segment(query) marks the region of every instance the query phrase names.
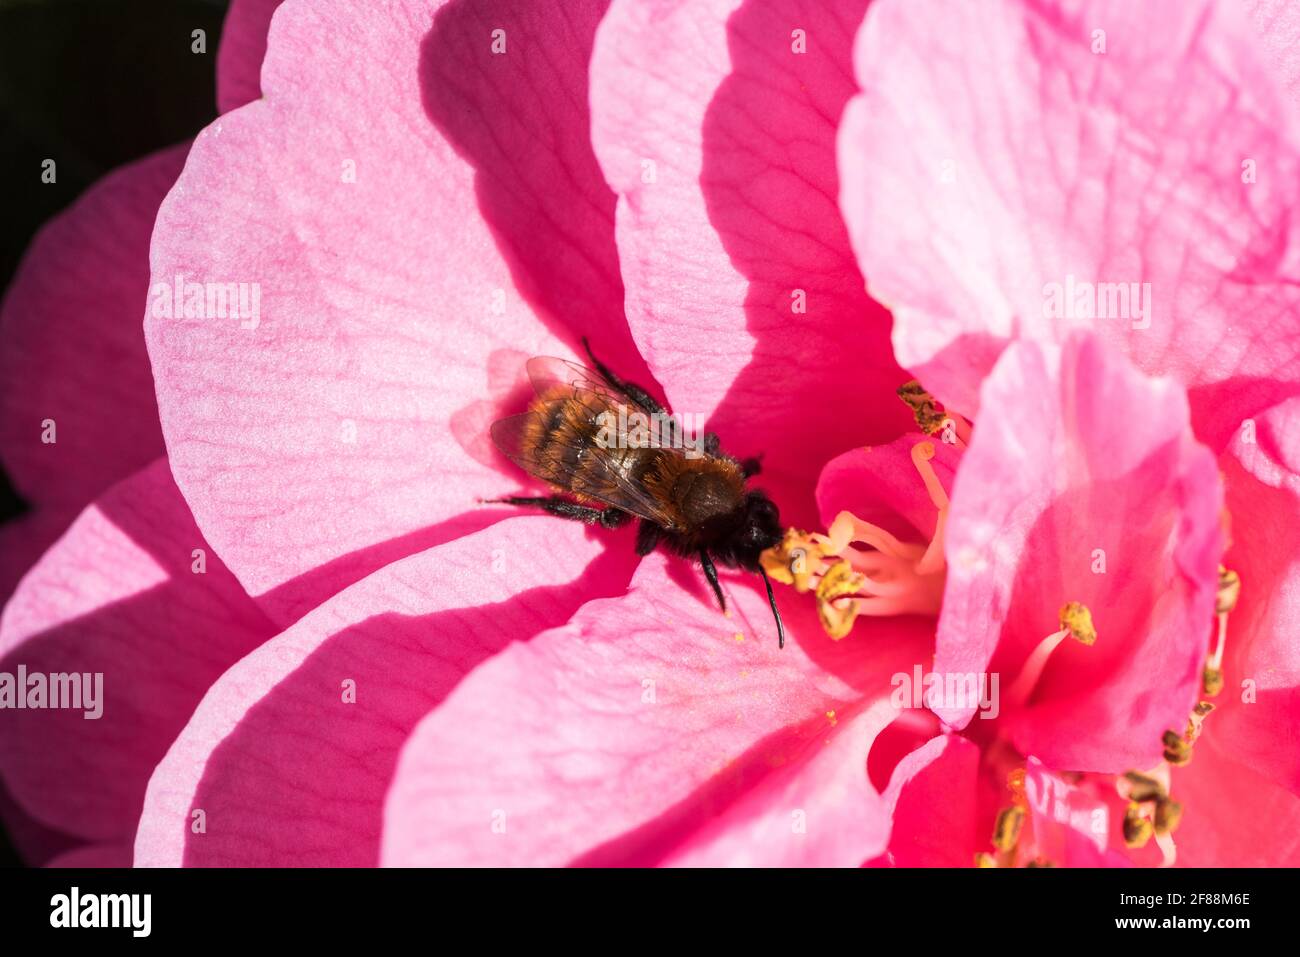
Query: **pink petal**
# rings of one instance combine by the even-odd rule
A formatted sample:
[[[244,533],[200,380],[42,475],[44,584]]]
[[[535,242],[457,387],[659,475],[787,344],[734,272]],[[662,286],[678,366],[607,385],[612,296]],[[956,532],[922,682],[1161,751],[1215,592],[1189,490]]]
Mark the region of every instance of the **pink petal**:
[[[1211,455],[1191,438],[1185,394],[1173,381],[1147,379],[1091,336],[1076,336],[1059,349],[1018,342],[1008,349],[981,392],[982,415],[957,475],[945,542],[949,571],[937,638],[935,670],[942,673],[999,673],[1002,718],[1020,752],[1037,756],[1050,767],[1113,772],[1153,765],[1161,755],[1160,736],[1167,728],[1183,729],[1200,683],[1221,551],[1219,479]],[[1091,648],[1068,639],[1055,651],[1026,703],[1010,700],[1015,680],[1034,647],[1060,627],[1058,613],[1067,601],[1088,606],[1099,637]],[[962,728],[974,710],[939,709],[944,720]]]
[[[164,150],[109,174],[41,230],[26,254],[0,309],[0,457],[17,490],[30,502],[78,510],[108,487],[148,464],[163,452],[152,379],[140,326],[140,310],[148,291],[148,244],[158,206],[185,164],[186,145]],[[52,419],[54,442],[42,441]]]
[[[588,603],[568,625],[508,649],[480,668],[420,724],[405,746],[387,802],[383,854],[385,864],[649,864],[679,852],[684,860],[735,862],[821,860],[826,848],[817,829],[843,812],[810,795],[819,782],[852,782],[852,793],[868,794],[860,750],[875,725],[861,717],[862,708],[888,688],[888,674],[912,667],[928,642],[925,629],[912,619],[880,624],[871,641],[832,643],[821,634],[809,601],[781,603],[792,638],[778,651],[767,601],[750,576],[725,575],[731,618],[718,612],[696,569],[657,554],[642,561],[626,597]],[[810,843],[799,845],[786,839],[749,847],[745,833],[777,834],[781,820],[790,826],[793,800],[808,801]],[[869,820],[843,832],[863,860],[870,854],[877,826]],[[846,772],[811,755],[824,740],[853,766]],[[875,814],[868,799],[861,813]]]
[[[1293,398],[1247,423],[1220,461],[1227,484],[1227,505],[1231,520],[1233,544],[1223,561],[1241,576],[1242,588],[1238,605],[1228,618],[1224,692],[1214,699],[1213,725],[1217,737],[1236,759],[1300,795],[1300,750],[1296,744],[1296,728],[1300,723],[1300,617],[1300,430],[1297,426],[1300,401]]]
[[[872,6],[856,42],[855,65],[862,92],[847,109],[840,131],[841,207],[871,291],[894,310],[898,360],[949,406],[973,414],[980,380],[1014,337],[1061,341],[1072,327],[1093,327],[1146,373],[1169,374],[1193,388],[1198,435],[1217,448],[1235,423],[1216,415],[1229,400],[1238,419],[1296,392],[1300,378],[1300,258],[1290,238],[1300,226],[1300,134],[1290,95],[1239,4],[1178,0],[1141,3],[884,0]],[[1048,283],[1066,284],[1071,276],[1078,282],[1151,283],[1150,314],[1111,319],[1057,318],[1047,308]]]
[[[465,533],[497,516],[473,509],[477,499],[509,492],[519,473],[505,477],[487,439],[487,424],[509,404],[514,377],[528,355],[567,352],[547,327],[566,328],[558,310],[543,323],[527,300],[542,285],[571,292],[583,284],[530,276],[527,267],[560,268],[548,259],[524,261],[511,253],[519,237],[496,233],[480,211],[516,208],[493,198],[509,185],[523,206],[575,202],[588,192],[552,194],[559,186],[556,160],[536,144],[570,137],[582,110],[532,107],[520,87],[552,61],[565,61],[563,81],[572,82],[582,63],[566,63],[581,42],[568,33],[550,32],[562,10],[502,21],[508,53],[494,57],[490,33],[479,34],[467,5],[446,8],[431,20],[427,2],[384,4],[358,25],[353,4],[332,2],[291,4],[278,12],[261,79],[265,96],[200,133],[181,180],[162,207],[152,249],[153,280],[260,283],[259,320],[156,318],[151,307],[145,326],[173,471],[204,532],[248,590],[283,622],[387,562]],[[498,102],[475,114],[487,118],[517,102],[527,117],[504,123],[514,138],[491,155],[525,165],[505,181],[477,174],[473,154],[492,133],[460,124],[455,136],[440,128],[429,71],[442,43],[456,46],[464,28],[475,52],[460,51],[502,86]],[[539,212],[528,227],[539,246],[553,247],[558,237],[539,228]],[[562,258],[567,262],[587,248],[583,232]],[[561,98],[576,95],[547,81],[533,84]],[[602,311],[616,293],[608,285],[595,301]],[[575,218],[583,231],[601,216],[584,212]]]
[[[126,868],[132,866],[132,851],[130,845],[98,844],[79,847],[66,852],[49,861],[45,866],[49,868],[61,869],[110,868]]]
[[[807,467],[859,442],[887,440],[903,430],[909,418],[891,392],[907,378],[893,363],[888,344],[889,315],[865,295],[836,204],[835,127],[853,88],[848,69],[852,34],[866,6],[865,0],[840,0],[817,7],[787,2],[742,5],[736,0],[616,2],[601,23],[592,64],[592,138],[606,178],[618,194],[617,234],[632,333],[676,410],[702,414],[736,454],[766,453],[765,466],[807,523],[811,474]],[[794,290],[806,293],[807,313],[792,312]],[[805,33],[806,53],[793,53],[795,29]]]
[[[149,775],[213,679],[270,634],[269,626],[199,535],[162,459],[113,488],[85,511],[24,579],[0,619],[0,672],[15,674],[21,665],[29,674],[102,673],[102,716],[88,720],[85,709],[5,710],[6,733],[0,739],[0,772],[18,804],[46,825],[95,841],[126,842],[132,837]],[[204,550],[205,573],[195,573],[195,549]]]
[[[1204,736],[1197,742],[1190,765],[1172,770],[1172,796],[1183,804],[1182,820],[1173,835],[1177,848],[1177,864],[1188,867],[1300,867],[1300,796],[1231,758],[1234,740],[1220,733],[1223,729],[1216,726],[1217,712],[1208,718]],[[1144,850],[1146,856],[1132,855],[1141,863],[1149,864],[1160,857],[1150,846]]]
[[[261,97],[259,76],[267,45],[267,35],[273,13],[283,0],[232,0],[222,28],[220,45],[217,56],[217,99],[219,112],[227,113]]]
[[[213,865],[370,866],[378,861],[383,802],[401,746],[420,718],[443,699],[469,671],[507,646],[564,621],[588,598],[621,592],[636,560],[628,533],[609,546],[578,524],[536,516],[515,518],[390,565],[339,594],[233,667],[214,685],[151,779],[135,846],[136,862],[142,866]],[[193,831],[199,809],[206,832]]]
[[[979,749],[973,742],[958,736],[940,734],[903,758],[895,768],[884,796],[891,809],[892,827],[888,848],[889,864],[901,867],[970,867],[976,851],[984,845],[977,832]]]
[[[887,805],[871,785],[866,772],[867,755],[878,733],[897,714],[886,695],[842,726],[808,740],[807,753],[776,769],[664,861],[669,866],[782,866],[855,867],[884,848],[889,835],[890,819]]]
[[[935,534],[938,512],[911,458],[913,448],[922,441],[929,441],[937,454],[929,461],[945,490],[951,495],[955,470],[961,459],[961,453],[955,446],[928,439],[914,432],[895,440],[890,444],[851,450],[828,462],[820,474],[816,493],[822,528],[828,528],[840,511],[848,510],[859,518],[882,527],[906,541],[928,542]]]

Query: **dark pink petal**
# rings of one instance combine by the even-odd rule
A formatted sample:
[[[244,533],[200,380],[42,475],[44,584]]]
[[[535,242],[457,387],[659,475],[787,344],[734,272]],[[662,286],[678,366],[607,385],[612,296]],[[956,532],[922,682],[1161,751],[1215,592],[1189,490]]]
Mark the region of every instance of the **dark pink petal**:
[[[842,0],[820,5],[785,2],[740,4],[737,0],[658,0],[652,3],[615,2],[601,25],[592,64],[593,141],[606,178],[619,195],[617,232],[631,331],[675,409],[704,415],[726,445],[741,454],[766,453],[770,477],[784,491],[795,520],[808,522],[812,474],[807,468],[856,443],[888,440],[907,426],[906,411],[891,394],[907,378],[893,363],[888,342],[889,318],[885,310],[866,296],[836,204],[835,133],[841,110],[854,91],[849,62],[852,37],[866,7],[866,0]],[[806,312],[792,311],[799,290],[806,296]],[[795,31],[801,31],[807,52],[797,53]]]
[[[848,829],[815,791],[819,783],[843,785],[846,794],[869,795],[862,749],[878,725],[860,715],[888,689],[889,676],[919,660],[929,637],[915,618],[882,623],[871,642],[832,642],[821,633],[809,602],[782,602],[791,637],[778,651],[769,608],[752,576],[724,576],[732,617],[720,614],[696,569],[656,554],[641,562],[627,597],[588,603],[568,625],[512,647],[478,669],[419,725],[405,747],[386,806],[383,859],[386,864],[649,864],[681,853],[682,859],[712,862],[826,860],[823,826],[838,827],[865,860],[878,833],[871,798],[863,798],[863,820]],[[806,803],[809,842],[793,844],[779,822],[791,823],[795,800]],[[849,771],[814,756],[826,746],[851,764]],[[773,837],[755,845],[742,838],[750,829]]]
[[[88,719],[84,709],[5,710],[6,733],[0,737],[0,772],[17,803],[44,824],[93,841],[130,842],[149,776],[213,679],[270,634],[270,627],[200,536],[162,459],[113,488],[85,511],[24,579],[0,619],[0,672],[102,674],[102,716]]]
[[[1226,479],[1228,512],[1231,518],[1232,545],[1223,561],[1242,577],[1240,601],[1228,620],[1223,693],[1214,699],[1213,728],[1215,739],[1237,760],[1300,795],[1300,751],[1296,733],[1300,719],[1300,547],[1300,400],[1290,400],[1245,423],[1220,463]]]
[[[884,796],[891,809],[892,827],[888,848],[888,864],[901,867],[968,867],[985,843],[978,833],[978,777],[980,754],[977,744],[959,736],[941,735],[933,738],[901,760],[894,770]]]
[[[966,3],[961,0],[881,0],[868,13],[854,50],[860,93],[845,113],[839,140],[841,206],[871,291],[894,311],[898,360],[952,408],[974,413],[979,383],[1008,342],[1019,337],[1061,342],[1071,328],[1092,327],[1146,372],[1173,375],[1192,390],[1197,435],[1217,449],[1240,418],[1300,389],[1300,257],[1290,239],[1300,227],[1300,136],[1290,92],[1240,5],[1196,0]],[[1150,311],[1102,319],[1052,314],[1048,284],[1065,284],[1076,283],[1150,283]]]
[[[1006,727],[1021,753],[1036,755],[1050,768],[1112,772],[1153,765],[1160,757],[1162,732],[1183,727],[1199,686],[1212,615],[1219,557],[1221,490],[1212,456],[1191,437],[1184,391],[1170,380],[1149,380],[1093,336],[1075,336],[1059,349],[1025,342],[1010,346],[981,391],[981,418],[958,471],[947,529],[948,576],[937,638],[935,670],[944,674],[989,672],[1000,676],[1001,727]],[[1067,602],[1081,602],[1090,610],[1098,637],[1091,648],[1066,638],[1024,700],[1016,701],[1013,688],[1028,657],[1044,638],[1060,629],[1059,612]],[[953,726],[964,727],[974,708],[938,709]]]
[[[1177,864],[1190,867],[1300,867],[1300,797],[1268,777],[1233,759],[1234,741],[1230,735],[1222,735],[1211,714],[1203,738],[1196,744],[1191,764],[1172,770],[1172,796],[1183,804],[1181,822],[1173,835],[1177,848]],[[1149,864],[1160,857],[1150,846],[1132,856],[1141,863]]]
[[[267,34],[273,13],[283,0],[233,0],[223,23],[220,46],[217,57],[217,100],[219,112],[226,113],[259,98],[261,94],[259,76],[267,45]]]
[[[929,541],[935,533],[938,512],[912,460],[912,450],[920,442],[929,441],[936,453],[930,462],[945,491],[951,494],[955,470],[962,457],[956,446],[923,437],[918,433],[910,433],[888,444],[856,449],[836,457],[823,468],[819,478],[816,494],[822,528],[828,528],[840,511],[848,510],[863,520],[879,526],[907,541]]]
[[[174,146],[109,174],[42,229],[26,254],[0,308],[0,458],[16,489],[30,502],[78,510],[113,483],[142,468],[163,452],[152,380],[140,325],[140,313],[147,296],[149,241],[158,207],[185,162],[187,146]]]
[[[509,520],[389,565],[339,594],[234,666],[214,685],[151,779],[135,847],[137,864],[144,866],[209,865],[371,866],[378,863],[383,804],[401,746],[416,723],[479,664],[508,646],[564,621],[589,597],[620,593],[636,561],[627,533],[609,544],[580,525],[537,515]]]
[[[129,845],[111,844],[97,844],[79,847],[59,855],[47,863],[45,867],[58,869],[65,868],[81,869],[86,868],[126,868],[132,866],[132,850]]]
[[[510,491],[519,474],[503,475],[486,433],[491,420],[503,412],[526,356],[567,352],[550,329],[567,331],[562,300],[544,320],[533,311],[540,285],[575,295],[584,282],[547,286],[557,261],[579,258],[602,219],[585,187],[565,193],[560,164],[540,145],[572,136],[582,109],[564,98],[580,97],[581,33],[555,31],[565,8],[502,21],[507,51],[497,56],[471,5],[447,4],[431,17],[430,4],[413,1],[377,6],[358,29],[354,4],[334,0],[290,5],[278,11],[262,75],[263,98],[215,123],[198,137],[183,177],[162,208],[151,252],[154,282],[259,283],[259,315],[243,318],[163,318],[151,312],[144,322],[173,469],[199,524],[245,586],[280,621],[288,620],[384,563],[464,533],[497,517],[474,509],[477,499]],[[489,130],[470,127],[455,103],[434,102],[443,47],[466,59],[462,73],[476,103],[487,95],[483,81],[464,77],[486,70],[503,92],[474,116],[511,115]],[[562,228],[576,230],[565,253],[525,260],[514,252],[525,235],[502,236],[482,214],[533,209],[529,238],[552,249]],[[564,79],[533,84],[564,100],[564,109],[540,108],[521,89],[554,60]],[[582,213],[542,229],[568,196]],[[608,282],[596,301],[604,307],[618,299]],[[607,227],[604,253],[592,255],[609,265]],[[506,161],[524,165],[512,176]]]

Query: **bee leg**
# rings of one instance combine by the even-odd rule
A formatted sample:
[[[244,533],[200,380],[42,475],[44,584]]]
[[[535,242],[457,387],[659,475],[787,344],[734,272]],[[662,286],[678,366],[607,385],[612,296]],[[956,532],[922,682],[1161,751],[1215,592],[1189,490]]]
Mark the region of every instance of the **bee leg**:
[[[742,473],[746,479],[761,473],[761,457],[754,456],[745,459],[740,462]]]
[[[709,455],[716,456],[720,454],[720,440],[717,434],[712,432],[706,432],[703,437],[702,444],[703,451]]]
[[[626,512],[612,508],[601,509],[575,503],[560,496],[542,497],[528,497],[512,496],[500,499],[489,500],[485,503],[500,503],[521,506],[530,506],[539,508],[552,515],[608,528],[617,528],[626,523],[630,517]]]
[[[624,393],[636,403],[652,413],[666,413],[665,409],[643,388],[619,378],[602,362],[595,357],[585,336],[581,340],[588,358],[594,367],[611,386]]]
[[[722,611],[726,612],[726,602],[719,583],[716,568],[707,551],[702,549],[699,554],[702,566],[708,581],[714,592]]]
[[[660,527],[652,522],[642,519],[638,528],[635,550],[639,556],[645,556],[651,553],[658,545],[660,538]]]

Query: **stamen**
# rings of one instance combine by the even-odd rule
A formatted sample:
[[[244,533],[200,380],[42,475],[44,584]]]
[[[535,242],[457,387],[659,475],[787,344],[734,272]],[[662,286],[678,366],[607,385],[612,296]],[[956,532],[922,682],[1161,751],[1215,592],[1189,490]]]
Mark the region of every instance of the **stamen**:
[[[1018,843],[1026,816],[1026,810],[1022,807],[1014,805],[1000,811],[996,820],[991,840],[994,847],[1001,852],[1010,852]]]
[[[1171,766],[1183,766],[1191,761],[1192,751],[1190,744],[1174,730],[1167,730],[1162,737],[1162,743],[1164,747],[1164,758]]]
[[[1152,836],[1154,831],[1154,827],[1151,821],[1146,815],[1141,805],[1135,802],[1127,806],[1122,828],[1125,845],[1131,849],[1137,849],[1145,846]]]
[[[1026,660],[1021,671],[1008,691],[1010,701],[1017,704],[1027,701],[1038,682],[1052,654],[1068,635],[1084,645],[1093,645],[1097,637],[1089,609],[1079,602],[1069,602],[1062,606],[1059,616],[1061,630],[1045,637]]]
[[[1240,575],[1220,564],[1215,609],[1218,622],[1218,631],[1215,649],[1209,658],[1203,673],[1203,690],[1208,697],[1218,696],[1223,687],[1222,661],[1226,644],[1228,615],[1235,607],[1240,596],[1241,584]]]
[[[916,567],[918,574],[931,574],[944,568],[944,536],[949,506],[949,499],[936,475],[931,461],[935,454],[934,444],[927,442],[922,442],[913,447],[911,455],[914,466],[917,470],[938,513],[935,531],[929,546]]]
[[[930,462],[936,452],[933,443],[921,442],[912,449],[912,461],[938,513],[935,534],[927,545],[903,542],[887,530],[860,519],[846,510],[838,514],[826,534],[808,534],[796,529],[788,530],[781,544],[764,552],[759,560],[772,579],[795,587],[800,593],[815,588],[818,611],[824,629],[836,641],[848,634],[859,615],[882,616],[938,613],[945,580],[943,541],[949,500]],[[855,543],[871,546],[869,551],[853,547]]]
[[[911,408],[918,427],[924,434],[932,436],[942,431],[950,430],[955,444],[962,449],[970,442],[971,429],[970,424],[962,417],[953,413],[940,410],[938,404],[931,394],[926,391],[917,380],[911,380],[899,388],[896,393],[903,402]]]

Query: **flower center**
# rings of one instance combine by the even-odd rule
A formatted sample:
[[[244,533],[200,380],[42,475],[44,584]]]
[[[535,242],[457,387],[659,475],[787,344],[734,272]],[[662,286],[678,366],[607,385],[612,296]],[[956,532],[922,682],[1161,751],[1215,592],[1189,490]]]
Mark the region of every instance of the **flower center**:
[[[910,458],[938,514],[933,538],[926,544],[902,541],[882,527],[861,520],[849,511],[840,511],[825,535],[789,528],[782,543],[761,555],[763,567],[773,579],[791,585],[801,593],[814,590],[822,626],[834,640],[848,635],[858,615],[885,616],[908,614],[938,615],[946,571],[943,542],[949,502],[931,462],[936,451],[932,442],[923,440],[913,447]]]

